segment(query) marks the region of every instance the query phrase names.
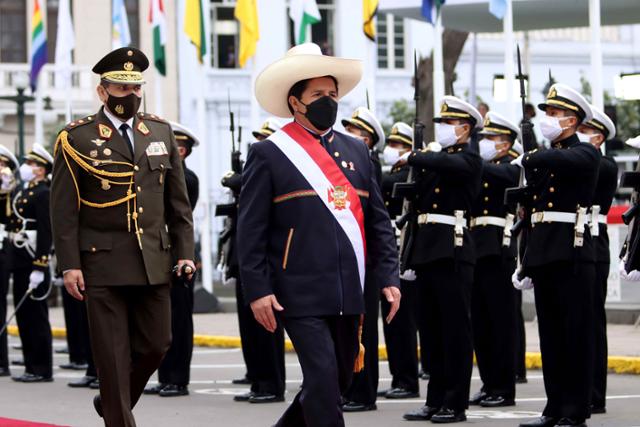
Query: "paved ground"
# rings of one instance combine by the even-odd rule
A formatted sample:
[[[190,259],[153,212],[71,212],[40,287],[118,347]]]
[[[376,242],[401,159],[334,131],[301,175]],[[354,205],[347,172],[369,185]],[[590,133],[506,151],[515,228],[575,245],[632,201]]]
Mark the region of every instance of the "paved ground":
[[[183,427],[216,426],[270,426],[284,410],[286,403],[259,405],[232,402],[232,395],[246,391],[244,387],[230,384],[231,379],[244,375],[244,370],[240,350],[234,349],[196,348],[192,366],[192,393],[189,397],[171,398],[144,396],[135,411],[139,426],[179,426]],[[6,378],[0,378],[0,416],[5,417],[75,426],[97,426],[102,425],[91,407],[92,391],[72,389],[65,385],[72,378],[79,377],[81,373],[55,369],[55,382],[47,384],[17,384]],[[545,402],[541,371],[529,371],[529,384],[518,386],[518,405],[504,410],[484,411],[475,409],[468,412],[469,424],[481,427],[498,426],[515,426],[521,421],[539,414]],[[640,376],[609,375],[609,414],[596,416],[589,422],[589,426],[616,427],[640,427]],[[383,400],[378,402],[378,410],[374,412],[347,415],[347,425],[355,427],[396,426],[423,425],[401,421],[403,412],[422,405],[427,383],[421,382],[421,399],[395,401]],[[612,355],[640,355],[640,331],[629,326],[618,325],[610,327]],[[237,328],[233,314],[196,315],[196,332],[220,335],[237,335]],[[301,373],[294,354],[287,354],[287,402],[292,399],[301,382]],[[537,351],[537,337],[534,324],[528,324],[528,346],[530,351]],[[390,381],[387,363],[381,362],[381,387],[387,387]],[[56,308],[52,312],[52,326],[63,326],[61,312]],[[471,392],[478,390],[480,385],[475,370]],[[55,355],[55,366],[66,361],[66,355]],[[55,348],[65,346],[64,340],[55,340]],[[12,349],[11,358],[19,357],[19,351]],[[17,344],[18,340],[11,336],[11,344]],[[14,373],[20,373],[22,369],[14,368]]]

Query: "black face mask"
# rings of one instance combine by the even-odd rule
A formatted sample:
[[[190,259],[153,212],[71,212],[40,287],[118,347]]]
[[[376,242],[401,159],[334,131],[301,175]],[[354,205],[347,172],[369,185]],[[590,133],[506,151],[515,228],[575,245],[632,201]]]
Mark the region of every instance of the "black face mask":
[[[108,98],[106,104],[110,111],[119,118],[126,121],[133,117],[138,111],[141,101],[141,97],[139,97],[133,93],[122,97],[118,97],[108,94]]]
[[[307,108],[307,112],[304,114],[314,127],[321,131],[326,130],[332,127],[336,120],[338,105],[334,99],[328,96],[324,96],[308,104],[301,103]]]

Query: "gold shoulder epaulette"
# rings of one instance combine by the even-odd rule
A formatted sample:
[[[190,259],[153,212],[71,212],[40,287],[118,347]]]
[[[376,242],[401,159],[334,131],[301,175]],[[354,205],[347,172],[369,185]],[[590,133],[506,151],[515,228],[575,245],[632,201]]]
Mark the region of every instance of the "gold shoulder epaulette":
[[[515,158],[519,157],[520,154],[517,152],[513,150],[509,150],[508,153],[509,155],[514,157]]]
[[[94,120],[94,116],[90,115],[83,118],[78,119],[69,123],[65,126],[65,130],[69,131],[80,126],[85,125],[90,123]]]
[[[156,115],[147,113],[139,112],[138,111],[137,115],[139,119],[149,120],[156,121],[158,122],[167,124],[169,122],[168,121]]]

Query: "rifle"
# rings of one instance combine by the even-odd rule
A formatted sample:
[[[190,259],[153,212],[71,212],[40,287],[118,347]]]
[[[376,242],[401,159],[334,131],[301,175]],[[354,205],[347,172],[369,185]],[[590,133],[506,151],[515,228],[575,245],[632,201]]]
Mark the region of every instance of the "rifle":
[[[638,194],[640,191],[640,172],[636,171],[629,171],[623,173],[620,180],[620,188],[632,188],[634,192],[631,200],[632,204],[628,210],[622,214],[623,222],[630,227],[623,250],[620,257],[625,260],[625,270],[628,272],[640,269],[640,240],[638,234],[638,227],[640,227],[640,202],[638,199]]]
[[[392,198],[404,198],[402,216],[396,222],[396,226],[401,229],[400,244],[400,268],[403,273],[407,268],[408,257],[412,246],[416,228],[415,211],[413,204],[416,194],[415,167],[411,166],[409,172],[407,181],[403,183],[395,183],[393,189]],[[414,134],[412,150],[416,150],[420,149],[423,143],[423,134],[424,126],[419,120],[420,81],[418,71],[417,51],[414,51],[414,90],[415,114],[413,126]]]
[[[232,203],[226,204],[221,204],[216,206],[215,216],[221,216],[234,217],[237,211],[237,201],[240,191],[241,183],[242,165],[240,148],[241,144],[242,126],[239,127],[237,145],[236,147],[235,131],[234,114],[231,109],[230,96],[228,91],[228,104],[229,122],[230,124],[229,129],[231,136],[232,149],[231,152],[231,171],[224,176],[221,181],[221,185],[230,189],[234,199]]]

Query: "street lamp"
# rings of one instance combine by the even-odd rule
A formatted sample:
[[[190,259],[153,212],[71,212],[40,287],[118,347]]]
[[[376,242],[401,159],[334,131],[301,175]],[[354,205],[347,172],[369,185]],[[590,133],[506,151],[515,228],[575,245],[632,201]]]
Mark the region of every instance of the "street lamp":
[[[32,101],[36,99],[33,97],[24,95],[24,92],[29,83],[29,76],[24,72],[18,72],[13,75],[13,82],[17,90],[17,95],[11,96],[0,96],[0,100],[3,100],[15,102],[17,105],[18,133],[19,145],[18,159],[24,156],[24,119],[25,114],[24,109],[24,103]]]

